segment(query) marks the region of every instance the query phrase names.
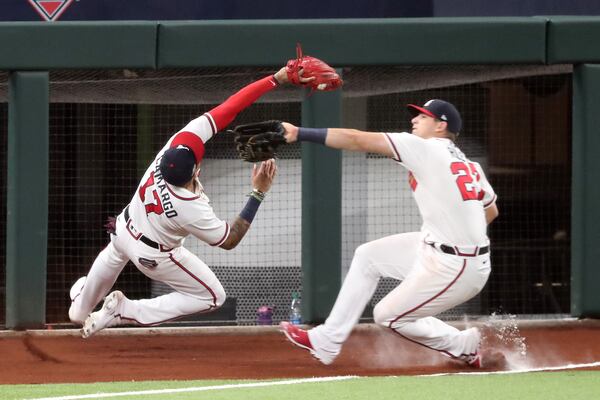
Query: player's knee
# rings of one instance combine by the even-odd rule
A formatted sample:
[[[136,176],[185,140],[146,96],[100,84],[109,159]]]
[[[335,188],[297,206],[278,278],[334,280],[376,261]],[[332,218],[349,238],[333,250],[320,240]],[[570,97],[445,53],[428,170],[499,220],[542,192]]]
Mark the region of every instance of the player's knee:
[[[357,247],[354,253],[351,268],[357,268],[363,271],[370,271],[369,252],[369,248],[368,244],[363,244]]]
[[[220,284],[219,287],[214,289],[214,298],[215,306],[218,308],[222,306],[225,302],[226,298],[226,294],[224,289]]]
[[[73,302],[71,306],[69,309],[69,318],[73,323],[83,325],[84,322],[87,317],[82,311],[81,308],[76,306]]]
[[[373,316],[375,324],[381,325],[385,327],[390,327],[391,323],[397,324],[395,320],[397,319],[397,315],[390,311],[386,306],[386,305],[380,302],[373,308]]]
[[[387,318],[387,314],[383,309],[383,308],[379,302],[374,308],[373,310],[373,314],[374,322],[379,325],[387,326],[389,323]]]
[[[370,261],[371,257],[371,249],[369,243],[365,243],[357,247],[354,253],[351,268],[357,268],[364,272],[369,274],[376,278],[378,278],[376,271],[372,267],[372,265]]]
[[[367,259],[368,247],[368,243],[365,243],[360,245],[355,249],[353,259],[356,260],[365,260]]]

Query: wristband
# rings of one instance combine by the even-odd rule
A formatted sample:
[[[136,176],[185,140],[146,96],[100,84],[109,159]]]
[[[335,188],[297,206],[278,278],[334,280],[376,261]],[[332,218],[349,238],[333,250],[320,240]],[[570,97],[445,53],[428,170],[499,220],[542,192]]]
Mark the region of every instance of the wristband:
[[[252,222],[261,203],[264,200],[266,193],[263,192],[257,189],[253,189],[253,191],[248,194],[249,198],[245,206],[240,213],[239,216],[250,223]]]
[[[298,130],[297,141],[306,141],[325,145],[327,134],[327,128],[307,128],[299,127]]]
[[[266,195],[267,194],[257,189],[253,189],[253,191],[248,194],[249,197],[253,197],[257,199],[261,203],[264,199]]]
[[[246,220],[248,223],[252,223],[252,222],[261,203],[261,201],[257,200],[254,196],[250,196],[245,206],[242,210],[239,215],[242,219]]]

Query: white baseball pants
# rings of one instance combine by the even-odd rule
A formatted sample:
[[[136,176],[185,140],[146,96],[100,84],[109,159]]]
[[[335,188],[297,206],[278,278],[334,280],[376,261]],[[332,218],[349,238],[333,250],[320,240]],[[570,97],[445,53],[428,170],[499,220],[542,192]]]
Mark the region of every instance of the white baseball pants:
[[[376,323],[390,328],[402,337],[455,358],[462,358],[475,353],[480,340],[479,333],[472,329],[461,331],[433,317],[472,298],[483,289],[491,270],[489,253],[475,257],[463,257],[445,254],[424,243],[422,233],[416,232],[393,235],[363,244],[356,249],[352,263],[333,308],[325,323],[309,331],[309,338],[316,351],[325,358],[332,361],[339,353],[343,344],[358,321],[366,305],[375,292],[380,277],[388,277],[403,281],[379,302],[374,309],[374,319]]]
[[[224,289],[216,276],[204,262],[185,248],[179,247],[167,252],[157,250],[135,239],[126,228],[122,213],[117,220],[116,235],[111,235],[111,241],[106,248],[99,253],[88,274],[83,287],[79,295],[75,295],[69,313],[70,318],[73,322],[82,323],[98,304],[109,292],[127,262],[131,260],[138,269],[149,278],[166,284],[173,288],[174,292],[150,299],[132,300],[125,298],[119,305],[120,321],[124,324],[155,325],[192,314],[213,311],[224,303],[226,297]],[[149,261],[154,261],[156,266],[147,266],[154,264]]]

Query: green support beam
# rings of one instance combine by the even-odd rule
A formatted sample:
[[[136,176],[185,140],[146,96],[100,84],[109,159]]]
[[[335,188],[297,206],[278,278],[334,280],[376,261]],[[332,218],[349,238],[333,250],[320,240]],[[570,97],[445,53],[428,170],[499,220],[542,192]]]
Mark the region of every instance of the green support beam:
[[[303,271],[302,284],[302,309],[303,321],[315,323],[324,321],[333,306],[341,285],[341,218],[342,156],[340,151],[316,144],[303,143],[301,152],[302,158],[302,267]],[[333,92],[314,94],[302,103],[302,125],[306,127],[338,127],[341,123],[341,90]]]
[[[598,265],[600,258],[600,247],[597,242],[600,237],[600,210],[597,205],[600,198],[600,165],[597,160],[600,149],[600,135],[597,130],[600,125],[600,115],[598,111],[600,104],[600,65],[580,65],[575,68],[573,74],[573,89],[572,190],[572,228],[571,249],[572,280],[571,293],[571,315],[578,317],[600,317],[600,269]]]
[[[47,250],[49,166],[49,77],[47,72],[12,72],[9,79],[7,199],[6,256],[6,328],[13,329],[40,328],[45,324],[46,295],[46,272]]]

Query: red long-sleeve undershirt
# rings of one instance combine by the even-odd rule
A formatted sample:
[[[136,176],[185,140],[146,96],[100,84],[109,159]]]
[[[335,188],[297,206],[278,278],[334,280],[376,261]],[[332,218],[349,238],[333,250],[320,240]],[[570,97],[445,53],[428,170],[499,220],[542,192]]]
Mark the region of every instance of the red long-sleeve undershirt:
[[[252,83],[246,86],[231,96],[223,103],[209,111],[216,125],[216,131],[220,131],[230,124],[237,115],[240,112],[252,104],[264,94],[274,89],[278,85],[273,76],[269,76]]]

